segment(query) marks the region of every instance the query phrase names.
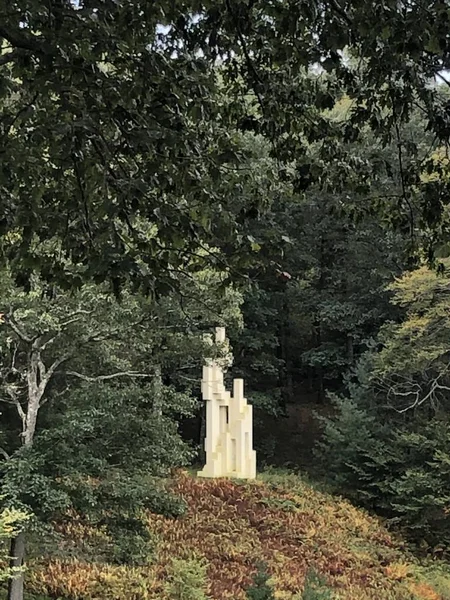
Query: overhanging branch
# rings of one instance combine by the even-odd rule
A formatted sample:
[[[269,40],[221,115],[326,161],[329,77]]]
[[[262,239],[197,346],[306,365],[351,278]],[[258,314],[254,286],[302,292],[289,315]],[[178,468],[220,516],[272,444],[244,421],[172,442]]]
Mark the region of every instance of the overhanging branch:
[[[0,36],[9,42],[14,47],[17,49],[21,49],[40,54],[48,55],[53,54],[53,50],[45,43],[35,36],[25,35],[19,31],[13,31],[0,24]]]
[[[10,52],[0,55],[0,66],[13,62],[22,54],[19,50],[15,50]]]

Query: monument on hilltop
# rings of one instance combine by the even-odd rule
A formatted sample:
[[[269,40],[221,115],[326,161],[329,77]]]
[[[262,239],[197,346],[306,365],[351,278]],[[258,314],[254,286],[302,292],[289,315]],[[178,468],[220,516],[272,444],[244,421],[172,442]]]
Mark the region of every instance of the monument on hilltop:
[[[203,368],[202,387],[202,396],[206,403],[206,436],[205,441],[206,463],[203,469],[197,475],[201,477],[227,477],[247,479],[254,479],[256,475],[256,453],[253,449],[253,423],[252,406],[248,404],[244,396],[244,379],[234,379],[232,395],[225,387],[224,380],[225,366],[221,366],[221,361],[209,359]],[[224,327],[216,328],[215,339],[216,344],[223,344],[226,340]]]

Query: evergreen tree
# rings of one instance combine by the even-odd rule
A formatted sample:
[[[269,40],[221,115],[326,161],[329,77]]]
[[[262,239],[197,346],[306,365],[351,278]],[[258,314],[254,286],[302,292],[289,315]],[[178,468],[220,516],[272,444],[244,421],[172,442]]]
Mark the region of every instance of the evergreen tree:
[[[336,398],[337,416],[325,419],[324,437],[320,447],[329,478],[353,500],[392,518],[404,528],[415,541],[425,541],[442,553],[450,542],[450,525],[447,508],[450,498],[449,494],[450,484],[449,474],[450,438],[448,429],[449,399],[447,332],[448,320],[448,259],[444,259],[440,271],[423,267],[406,274],[390,286],[394,294],[393,301],[406,311],[400,323],[387,323],[380,333],[378,353],[375,348],[360,364],[348,386],[349,398]]]
[[[269,585],[270,575],[267,570],[267,565],[260,563],[257,567],[257,571],[254,577],[253,583],[246,591],[246,596],[247,600],[274,600],[275,596],[272,587]]]

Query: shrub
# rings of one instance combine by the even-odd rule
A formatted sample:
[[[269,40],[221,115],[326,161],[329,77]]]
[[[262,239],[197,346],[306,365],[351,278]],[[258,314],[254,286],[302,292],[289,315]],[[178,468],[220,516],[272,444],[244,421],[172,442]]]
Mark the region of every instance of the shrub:
[[[309,570],[305,579],[305,584],[303,592],[299,599],[300,600],[333,600],[335,596],[332,591],[327,585],[326,580],[314,570]]]
[[[7,564],[8,554],[9,540],[17,535],[22,530],[24,525],[30,518],[28,514],[13,509],[5,508],[0,513],[0,560],[2,565],[6,562]],[[9,568],[2,566],[0,568],[0,582],[4,582],[20,573],[21,569],[17,568]]]
[[[254,577],[253,583],[246,591],[246,596],[248,600],[275,600],[275,597],[272,588],[269,584],[270,575],[268,572],[266,563],[259,563],[257,572]]]
[[[115,520],[108,526],[108,533],[112,540],[109,555],[107,558],[112,564],[126,564],[134,566],[138,566],[147,564],[153,555],[155,548],[155,540],[150,534],[147,527],[144,522],[137,519],[121,519],[121,521]]]
[[[441,552],[450,546],[450,515],[448,511],[450,504],[450,433],[447,417],[422,415],[418,413],[399,416],[376,403],[370,389],[363,385],[350,387],[350,398],[333,398],[337,411],[333,417],[321,419],[324,425],[322,441],[317,445],[317,455],[326,469],[327,477],[337,490],[355,502],[392,520],[402,528],[412,541],[428,544]]]
[[[194,558],[188,559],[173,559],[169,576],[169,580],[166,586],[166,592],[170,600],[207,600],[206,587],[207,589],[207,565],[205,561]]]
[[[390,505],[390,487],[387,483],[390,478],[395,476],[402,459],[396,452],[392,431],[381,424],[379,418],[363,406],[364,402],[360,397],[342,398],[333,396],[332,400],[337,410],[332,418],[320,417],[324,426],[322,440],[317,444],[316,454],[326,469],[327,478],[343,493],[352,500],[369,508],[382,510]],[[359,393],[364,394],[362,389]]]

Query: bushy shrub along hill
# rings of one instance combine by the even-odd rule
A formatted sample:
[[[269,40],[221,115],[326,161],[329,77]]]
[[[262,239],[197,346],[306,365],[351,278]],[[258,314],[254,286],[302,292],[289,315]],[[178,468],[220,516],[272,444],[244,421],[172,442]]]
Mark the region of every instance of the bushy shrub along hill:
[[[214,600],[244,600],[260,563],[266,564],[275,598],[282,600],[300,600],[305,597],[350,600],[444,600],[450,597],[450,577],[442,566],[431,575],[416,564],[399,542],[395,541],[379,521],[342,500],[316,490],[296,476],[287,474],[262,474],[257,482],[243,483],[226,480],[202,480],[180,472],[171,484],[175,492],[183,497],[187,506],[186,514],[176,519],[153,514],[148,514],[148,526],[152,535],[154,551],[145,565],[137,566],[116,566],[77,557],[39,559],[30,565],[29,588],[35,593],[74,600],[159,600],[185,598],[208,598]],[[72,524],[65,532],[78,547],[89,547],[89,540],[107,535],[80,524]],[[318,574],[327,592],[304,592],[306,580],[312,572]],[[192,591],[181,592],[185,585]]]

